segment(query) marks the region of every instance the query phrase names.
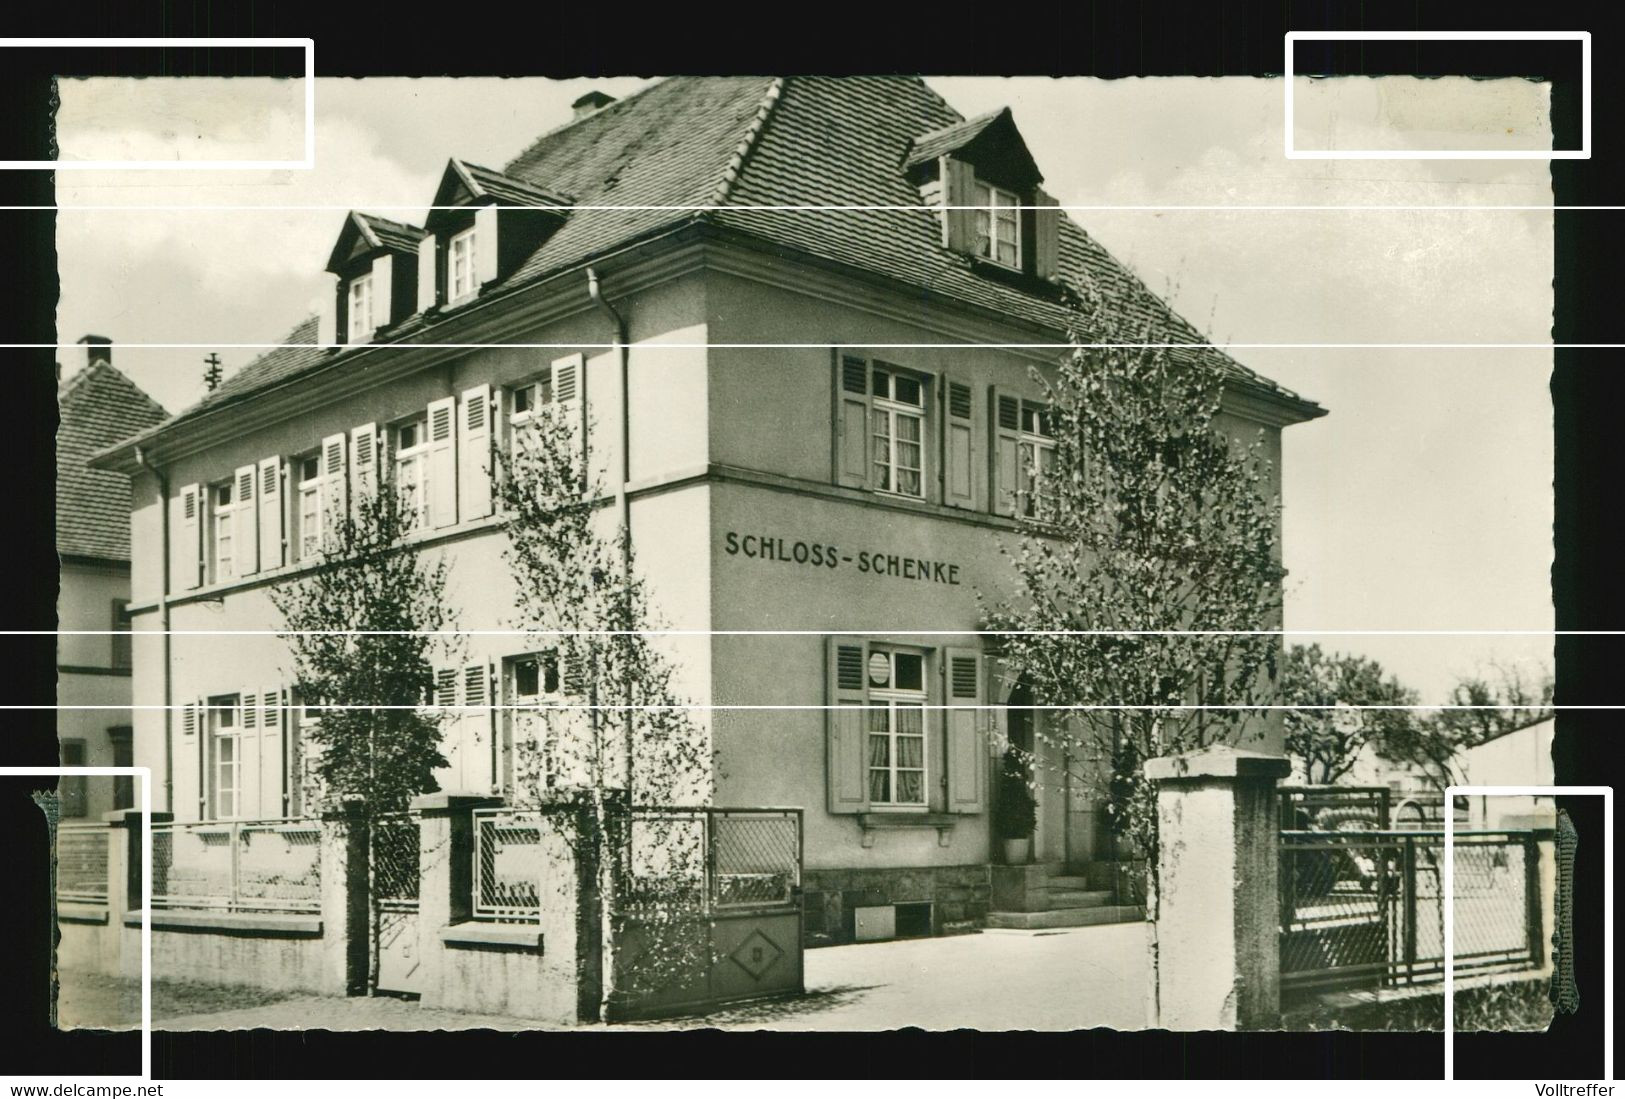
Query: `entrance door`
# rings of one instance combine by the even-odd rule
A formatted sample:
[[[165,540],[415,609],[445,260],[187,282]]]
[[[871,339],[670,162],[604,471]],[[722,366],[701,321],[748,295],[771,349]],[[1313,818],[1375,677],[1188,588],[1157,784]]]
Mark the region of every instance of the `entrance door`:
[[[1030,687],[1023,680],[1012,690],[1007,703],[1007,727],[1010,743],[1029,760],[1029,778],[1037,778],[1033,785],[1036,808],[1033,847],[1035,861],[1043,861],[1048,857],[1046,844],[1049,830],[1046,826],[1046,812],[1047,794],[1043,762],[1039,753],[1043,750],[1036,735],[1036,723],[1039,719],[1039,712],[1032,708],[1033,701]]]

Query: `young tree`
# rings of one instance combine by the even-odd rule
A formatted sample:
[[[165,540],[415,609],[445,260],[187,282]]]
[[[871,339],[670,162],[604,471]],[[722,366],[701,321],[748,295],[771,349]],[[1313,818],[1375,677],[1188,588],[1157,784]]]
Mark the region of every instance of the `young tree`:
[[[1254,707],[1271,697],[1278,655],[1277,635],[1233,631],[1271,630],[1279,624],[1281,571],[1277,551],[1278,501],[1270,491],[1262,434],[1250,441],[1227,437],[1217,422],[1226,368],[1213,352],[1109,344],[1174,342],[1172,324],[1150,321],[1132,333],[1116,320],[1124,304],[1087,285],[1079,295],[1070,353],[1051,374],[1033,372],[1045,391],[1054,450],[1048,467],[1029,465],[1019,548],[1007,550],[1018,582],[1016,594],[985,612],[989,627],[1000,632],[1006,669],[1030,682],[1034,698],[1063,709],[1045,737],[1065,761],[1105,756],[1113,762],[1105,800],[1115,830],[1135,840],[1155,866],[1155,793],[1141,771],[1144,759],[1238,739]]]
[[[445,644],[435,633],[452,626],[445,602],[446,566],[443,560],[430,561],[403,543],[414,518],[388,480],[375,491],[355,494],[348,509],[329,507],[324,515],[326,532],[315,568],[294,581],[272,588],[269,596],[285,621],[283,636],[293,650],[297,694],[307,707],[315,707],[321,718],[303,733],[313,750],[314,804],[326,810],[349,806],[366,829],[371,935],[368,992],[376,991],[380,920],[378,887],[380,820],[408,808],[412,796],[439,789],[433,773],[448,764],[440,750],[442,713],[421,707],[433,678],[430,651]]]
[[[1417,704],[1417,694],[1387,673],[1378,662],[1355,654],[1327,653],[1317,644],[1288,648],[1281,683],[1281,702],[1297,707],[1284,712],[1285,752],[1301,765],[1309,784],[1334,784],[1348,773],[1368,744],[1377,754],[1394,762],[1413,762],[1412,757],[1424,747],[1418,735],[1416,712],[1405,709],[1324,709],[1328,707],[1403,707]]]
[[[577,811],[555,815],[577,859],[596,869],[594,897],[601,949],[600,1019],[616,1007],[698,970],[708,946],[699,912],[705,874],[704,827],[700,815],[660,807],[704,807],[712,803],[714,763],[709,737],[675,688],[676,667],[650,636],[659,627],[644,580],[635,568],[629,537],[609,505],[614,501],[585,470],[582,430],[572,410],[551,402],[540,405],[499,461],[495,491],[507,520],[507,562],[517,584],[519,625],[538,636],[548,674],[556,675],[570,703],[516,716],[523,733],[514,738],[515,802]],[[636,938],[636,949],[617,950]]]

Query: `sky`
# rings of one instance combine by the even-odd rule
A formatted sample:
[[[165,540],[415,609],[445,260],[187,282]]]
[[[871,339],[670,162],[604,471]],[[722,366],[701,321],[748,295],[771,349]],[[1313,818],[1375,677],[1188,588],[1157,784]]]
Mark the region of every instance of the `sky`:
[[[1552,203],[1547,161],[1289,160],[1283,156],[1283,89],[1280,80],[1169,78],[1119,80],[955,77],[928,82],[967,117],[1009,105],[1054,197],[1067,206],[1149,209],[1071,209],[1070,215],[1216,342],[1314,345],[1231,349],[1240,361],[1329,408],[1330,416],[1285,431],[1283,500],[1288,630],[1551,630],[1552,427],[1549,348],[1336,347],[1325,344],[1550,343],[1552,212],[1488,208]],[[117,348],[116,363],[172,412],[202,396],[203,357],[216,349],[229,374],[258,352],[228,344],[274,344],[330,290],[323,266],[349,207],[419,223],[449,156],[499,168],[542,133],[570,120],[570,101],[592,87],[623,97],[647,79],[392,79],[318,80],[315,170],[58,173],[59,357],[69,373],[83,360],[73,342],[91,331],[127,343],[199,343],[207,348]],[[245,159],[298,156],[304,103],[277,81],[64,81],[59,125],[64,157],[161,156]],[[1526,82],[1398,81],[1301,81],[1297,143],[1304,148],[1448,147],[1500,137],[1510,146],[1545,143],[1545,86]],[[1549,666],[1552,637],[1325,636],[1294,639],[1375,657],[1430,702],[1442,702],[1455,679],[1494,662]],[[1434,209],[1326,210],[1335,206],[1420,206]]]

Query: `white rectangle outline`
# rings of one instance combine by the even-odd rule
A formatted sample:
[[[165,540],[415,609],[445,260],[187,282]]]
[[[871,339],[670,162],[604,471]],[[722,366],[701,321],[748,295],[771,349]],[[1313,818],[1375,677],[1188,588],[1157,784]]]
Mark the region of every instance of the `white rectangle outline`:
[[[1604,1052],[1603,1081],[1614,1080],[1613,1011],[1614,998],[1613,947],[1614,855],[1613,788],[1606,786],[1530,786],[1451,785],[1443,792],[1448,806],[1455,796],[1601,796],[1604,804],[1604,953],[1603,962],[1604,986],[1603,1029]],[[1444,863],[1441,890],[1443,900],[1444,1024],[1444,1080],[1454,1081],[1454,1036],[1453,1000],[1455,979],[1453,914],[1454,886],[1453,863],[1455,827],[1454,813],[1446,812],[1444,816]]]
[[[1592,76],[1590,32],[1582,31],[1291,31],[1285,35],[1285,133],[1285,158],[1313,160],[1357,159],[1553,160],[1591,159]],[[1299,41],[1579,41],[1582,53],[1582,141],[1580,150],[1295,150],[1294,145],[1294,44]]]
[[[199,160],[129,161],[25,160],[0,161],[0,169],[113,170],[222,170],[313,169],[315,165],[315,83],[314,40],[310,38],[257,38],[251,37],[213,38],[20,38],[0,39],[0,48],[132,47],[143,48],[172,47],[239,48],[243,47],[302,48],[305,56],[305,140],[303,160],[233,161]]]
[[[147,767],[32,767],[0,766],[0,776],[32,777],[55,776],[133,776],[139,778],[140,792],[142,868],[141,875],[142,920],[141,925],[141,1026],[142,1037],[141,1075],[137,1077],[95,1075],[96,1080],[120,1080],[137,1079],[150,1082],[152,1029],[151,1014],[151,851],[151,769]],[[53,1075],[73,1075],[71,1071],[52,1068]]]

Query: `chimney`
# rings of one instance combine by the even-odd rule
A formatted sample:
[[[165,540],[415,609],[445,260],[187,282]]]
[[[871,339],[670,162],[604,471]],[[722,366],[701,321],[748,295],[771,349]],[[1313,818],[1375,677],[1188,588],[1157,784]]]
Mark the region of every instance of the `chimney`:
[[[592,114],[615,101],[614,97],[597,90],[593,90],[582,95],[571,104],[573,111],[573,120],[578,120]]]
[[[79,339],[78,343],[86,348],[86,368],[93,367],[98,361],[112,366],[111,338],[103,336],[87,334]]]

